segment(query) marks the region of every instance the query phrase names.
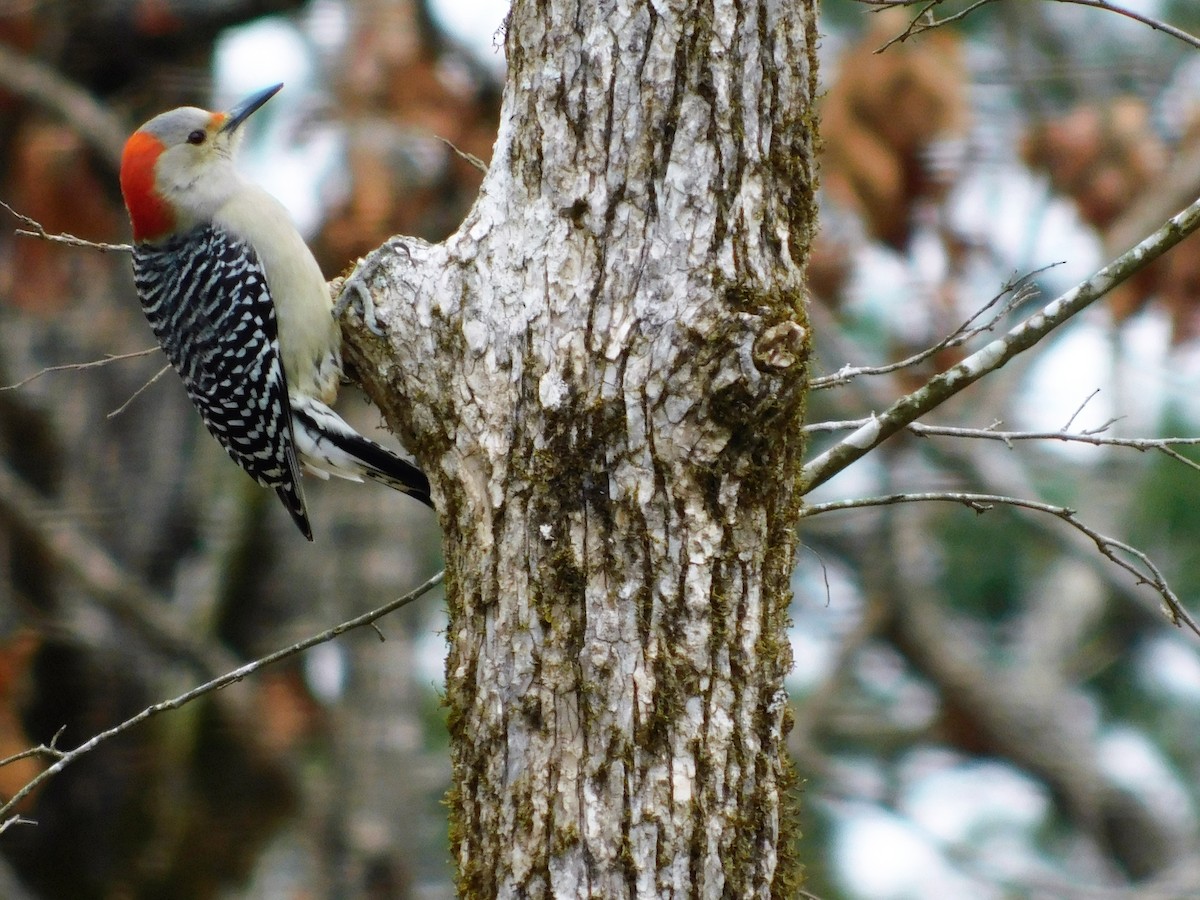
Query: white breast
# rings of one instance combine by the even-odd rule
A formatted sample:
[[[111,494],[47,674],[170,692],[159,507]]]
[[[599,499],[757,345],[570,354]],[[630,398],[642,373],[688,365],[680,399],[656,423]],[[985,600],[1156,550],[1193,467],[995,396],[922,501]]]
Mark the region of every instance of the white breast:
[[[329,404],[336,397],[340,376],[340,331],[332,316],[332,301],[324,278],[311,252],[297,231],[284,207],[269,193],[253,185],[247,184],[220,208],[213,221],[254,246],[264,268],[268,287],[273,298],[278,323],[280,350],[290,392],[318,398]]]

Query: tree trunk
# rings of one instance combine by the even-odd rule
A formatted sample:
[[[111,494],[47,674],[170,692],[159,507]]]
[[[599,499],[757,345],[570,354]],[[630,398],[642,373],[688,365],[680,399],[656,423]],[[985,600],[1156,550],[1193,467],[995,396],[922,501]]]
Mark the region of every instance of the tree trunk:
[[[806,353],[801,271],[814,222],[815,11],[811,0],[564,4],[517,1],[506,26],[508,79],[495,155],[477,203],[457,233],[441,245],[396,238],[370,256],[351,280],[374,299],[381,337],[347,317],[348,356],[372,397],[430,475],[444,533],[450,623],[446,697],[452,744],[451,835],[461,894],[472,897],[793,897],[796,883],[783,737],[789,721],[783,679],[791,660],[785,631],[794,549]]]

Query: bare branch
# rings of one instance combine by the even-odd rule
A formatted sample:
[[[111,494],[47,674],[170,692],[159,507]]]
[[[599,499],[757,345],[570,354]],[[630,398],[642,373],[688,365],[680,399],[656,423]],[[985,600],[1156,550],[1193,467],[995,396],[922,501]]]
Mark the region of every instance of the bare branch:
[[[1011,329],[1006,335],[991,342],[946,371],[937,375],[920,388],[896,401],[891,407],[806,464],[802,472],[802,490],[806,492],[826,481],[890,437],[985,375],[1000,368],[1084,309],[1115,286],[1146,266],[1200,227],[1200,200],[1197,200],[1136,246]]]
[[[37,821],[32,819],[27,818],[18,814],[13,816],[6,820],[0,823],[0,835],[11,826],[18,825],[38,825]]]
[[[828,502],[804,507],[799,515],[803,518],[834,511],[917,502],[952,502],[961,504],[981,514],[998,505],[1005,505],[1053,515],[1087,536],[1095,545],[1101,554],[1118,566],[1133,575],[1137,583],[1147,585],[1157,592],[1164,602],[1166,614],[1177,627],[1185,625],[1199,637],[1200,627],[1183,606],[1157,567],[1144,552],[1124,542],[1101,533],[1080,521],[1072,509],[1038,501],[995,494],[960,492],[924,492],[895,494]],[[1143,571],[1118,554],[1130,556],[1143,566]]]
[[[0,768],[24,759],[35,757],[47,757],[55,759],[61,758],[64,754],[49,745],[43,744],[12,755],[0,760]],[[0,831],[4,830],[0,827]]]
[[[60,759],[65,753],[57,748],[57,742],[65,730],[65,725],[57,731],[48,744],[42,744],[10,756],[0,760],[0,768],[23,759],[34,757],[48,757],[54,759]]]
[[[107,414],[106,418],[111,419],[123,413],[137,397],[154,384],[172,367],[169,364],[164,366],[157,372],[145,383],[140,387],[123,403],[118,407]]]
[[[106,740],[125,732],[158,714],[179,708],[203,695],[219,690],[242,680],[260,669],[333,639],[348,631],[371,624],[388,613],[410,604],[442,582],[444,578],[444,570],[439,572],[410,592],[371,611],[241,666],[170,699],[152,705],[115,726],[97,734],[70,751],[51,751],[57,755],[53,764],[33,778],[6,803],[0,807],[0,820],[9,815],[20,802],[41,784]],[[0,834],[20,817],[15,816],[0,822]]]
[[[1173,448],[1179,446],[1200,446],[1200,438],[1125,438],[1100,436],[1112,422],[1097,428],[1079,432],[1023,432],[999,431],[993,427],[984,429],[929,425],[914,422],[907,427],[910,432],[920,437],[937,436],[1000,441],[1010,445],[1019,441],[1054,441],[1080,443],[1096,446],[1122,447],[1136,450],[1140,452],[1151,451],[1159,452],[1200,472],[1200,463],[1181,454]]]
[[[1200,38],[1180,29],[1152,17],[1104,0],[1055,0],[1058,2],[1095,8],[1111,12],[1129,18],[1156,30],[1183,41],[1195,47],[1200,49]]]
[[[477,156],[461,149],[448,139],[444,137],[438,136],[438,140],[445,144],[449,149],[465,161],[482,173],[486,175],[489,167]]]
[[[1100,393],[1100,389],[1096,388],[1085,398],[1071,415],[1060,431],[1068,433],[1075,420],[1082,412],[1090,402],[1093,399]]]
[[[15,390],[25,386],[44,375],[55,372],[81,370],[99,367],[116,362],[143,357],[159,351],[159,347],[155,346],[138,351],[122,354],[110,354],[100,359],[79,363],[63,364],[46,367],[32,374],[13,384],[0,386],[0,392]]]
[[[132,246],[128,244],[116,244],[90,241],[68,233],[51,234],[47,232],[43,225],[32,218],[20,213],[4,201],[0,201],[1,206],[25,225],[25,229],[16,229],[15,233],[19,235],[38,238],[71,246],[89,248],[103,253],[112,252],[132,252]],[[0,45],[0,52],[4,49]]]
[[[961,20],[981,7],[988,5],[997,0],[978,0],[959,12],[936,18],[932,11],[945,0],[857,0],[862,4],[872,8],[871,12],[879,12],[885,9],[921,6],[921,8],[903,32],[890,40],[875,52],[881,52],[896,43],[930,30]],[[1056,0],[1056,2],[1105,10],[1131,19],[1200,49],[1200,38],[1160,20],[1105,0]]]
[[[809,423],[801,428],[805,434],[827,433],[850,430],[860,428],[871,421],[870,417],[850,420],[832,420],[823,422]]]
[[[881,53],[896,43],[901,43],[912,37],[932,29],[943,26],[962,19],[977,9],[990,4],[997,0],[978,0],[965,9],[937,20],[931,12],[945,0],[858,0],[863,4],[873,8],[871,12],[879,12],[885,9],[909,7],[921,5],[921,9],[902,33],[891,39],[874,52]]]
[[[810,390],[818,390],[842,385],[861,375],[884,375],[919,364],[944,350],[959,346],[982,333],[992,331],[997,323],[1014,308],[1037,296],[1039,289],[1032,281],[1035,276],[1062,263],[1052,263],[1006,283],[999,292],[950,334],[932,346],[898,362],[872,367],[844,367],[834,374],[812,379],[809,383]],[[1006,295],[1012,296],[982,324],[974,324],[983,314],[994,307]]]

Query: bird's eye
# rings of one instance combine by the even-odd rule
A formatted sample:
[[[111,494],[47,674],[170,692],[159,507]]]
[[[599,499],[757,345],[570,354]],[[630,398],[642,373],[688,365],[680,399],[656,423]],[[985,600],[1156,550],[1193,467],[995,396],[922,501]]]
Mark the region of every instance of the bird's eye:
[[[198,145],[202,144],[206,139],[206,131],[197,129],[191,132],[187,137],[187,141],[189,144]]]

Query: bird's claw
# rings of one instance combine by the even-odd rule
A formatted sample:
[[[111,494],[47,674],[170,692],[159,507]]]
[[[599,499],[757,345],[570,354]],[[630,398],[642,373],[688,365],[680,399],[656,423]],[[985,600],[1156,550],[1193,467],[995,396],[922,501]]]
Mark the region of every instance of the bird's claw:
[[[338,321],[351,305],[356,305],[367,328],[377,336],[384,336],[384,331],[379,324],[372,293],[363,276],[357,270],[345,280],[339,297],[333,309],[333,317]]]

